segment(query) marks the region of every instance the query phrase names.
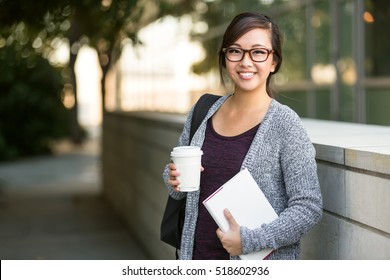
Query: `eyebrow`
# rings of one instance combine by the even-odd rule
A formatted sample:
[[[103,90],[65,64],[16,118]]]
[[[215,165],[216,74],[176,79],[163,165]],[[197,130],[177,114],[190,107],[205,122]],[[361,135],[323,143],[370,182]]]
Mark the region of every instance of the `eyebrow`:
[[[269,49],[272,49],[272,47],[270,48],[264,45],[260,44],[255,44],[250,47],[254,48],[258,48],[261,47]],[[242,46],[240,44],[234,43],[229,46],[236,46],[242,48]]]

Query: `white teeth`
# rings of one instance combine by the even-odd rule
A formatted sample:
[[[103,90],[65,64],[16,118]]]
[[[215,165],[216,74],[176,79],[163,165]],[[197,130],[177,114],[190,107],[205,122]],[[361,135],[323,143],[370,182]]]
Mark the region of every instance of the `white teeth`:
[[[240,73],[240,75],[246,78],[250,77],[254,75],[254,73],[250,72],[246,73]]]

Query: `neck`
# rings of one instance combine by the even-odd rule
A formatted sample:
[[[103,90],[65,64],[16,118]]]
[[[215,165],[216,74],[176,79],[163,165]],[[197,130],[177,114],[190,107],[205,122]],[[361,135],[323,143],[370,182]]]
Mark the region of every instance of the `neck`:
[[[256,110],[261,109],[269,105],[272,99],[265,91],[263,92],[236,92],[230,97],[231,101],[231,105],[235,107],[238,110],[247,110],[245,111]]]

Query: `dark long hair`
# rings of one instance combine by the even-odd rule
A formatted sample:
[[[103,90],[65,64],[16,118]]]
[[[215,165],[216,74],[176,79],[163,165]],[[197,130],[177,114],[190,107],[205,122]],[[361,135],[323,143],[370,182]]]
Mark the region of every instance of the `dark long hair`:
[[[276,63],[275,70],[267,77],[266,84],[266,88],[267,94],[271,97],[273,97],[273,93],[270,87],[270,81],[273,74],[277,73],[282,63],[282,37],[279,30],[278,26],[267,16],[260,13],[254,12],[246,12],[238,15],[234,18],[225,31],[219,52],[219,68],[220,78],[223,85],[225,85],[223,74],[224,70],[226,67],[225,54],[221,49],[228,47],[238,40],[242,36],[249,31],[253,29],[259,28],[269,30],[271,35],[271,40],[273,52],[273,58]]]

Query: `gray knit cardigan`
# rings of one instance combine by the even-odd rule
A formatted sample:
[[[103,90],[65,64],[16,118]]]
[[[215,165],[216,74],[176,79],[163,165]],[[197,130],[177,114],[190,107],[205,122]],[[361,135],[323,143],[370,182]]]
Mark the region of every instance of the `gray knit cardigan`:
[[[315,150],[298,115],[288,107],[273,100],[258,130],[241,167],[248,169],[277,213],[279,218],[268,224],[264,224],[259,228],[251,230],[242,225],[240,230],[243,254],[268,248],[275,249],[268,259],[300,259],[300,238],[321,220],[322,214],[322,199],[317,174],[317,168],[315,158]],[[169,195],[176,199],[180,199],[187,195],[185,219],[181,244],[180,259],[192,259],[195,230],[198,216],[199,198],[199,191],[186,193],[174,192],[171,186],[167,185],[169,191]],[[202,147],[205,135],[207,121],[218,109],[230,95],[220,98],[211,108],[193,137],[190,145]],[[178,146],[188,145],[190,126],[193,111],[193,107],[189,113],[178,141]],[[166,166],[163,174],[164,182],[168,181],[168,167]],[[231,259],[239,259],[232,256]]]

